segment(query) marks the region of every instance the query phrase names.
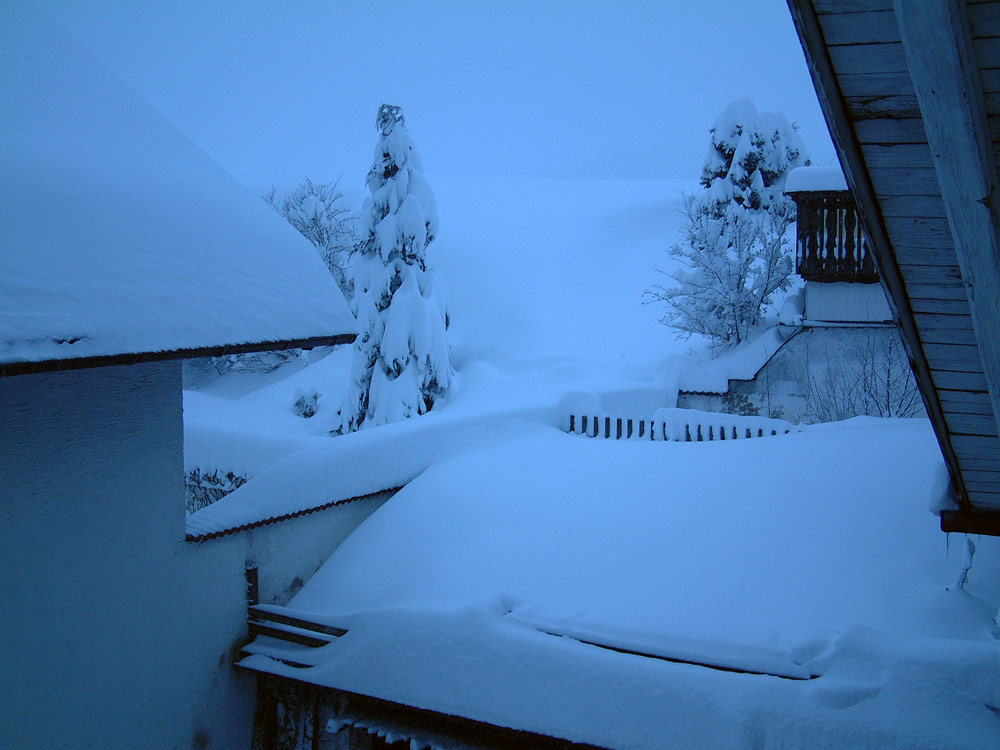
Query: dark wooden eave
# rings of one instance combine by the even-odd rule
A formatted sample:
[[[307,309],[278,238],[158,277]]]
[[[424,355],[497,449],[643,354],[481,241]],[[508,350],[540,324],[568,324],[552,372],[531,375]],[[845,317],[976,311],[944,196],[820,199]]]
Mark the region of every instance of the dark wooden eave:
[[[275,747],[277,702],[290,699],[292,705],[306,705],[316,728],[314,739],[321,737],[327,718],[345,719],[358,727],[390,728],[394,733],[418,739],[421,744],[432,742],[447,747],[460,747],[472,750],[521,750],[528,748],[539,750],[601,750],[598,746],[577,742],[524,730],[510,728],[464,717],[421,708],[335,688],[319,686],[287,677],[258,672],[258,698],[255,722],[255,746]]]
[[[942,529],[996,534],[1000,529],[1000,303],[1000,222],[997,158],[1000,153],[1000,0],[788,0],[819,98],[845,172],[873,246],[875,258],[952,480],[959,510],[942,514]]]
[[[0,363],[0,377],[108,366],[127,365],[156,361],[224,356],[234,354],[292,349],[309,349],[320,346],[329,346],[354,342],[356,334],[340,334],[336,335],[276,341],[270,341],[162,351],[123,353],[111,355],[55,359],[33,362],[16,362]]]

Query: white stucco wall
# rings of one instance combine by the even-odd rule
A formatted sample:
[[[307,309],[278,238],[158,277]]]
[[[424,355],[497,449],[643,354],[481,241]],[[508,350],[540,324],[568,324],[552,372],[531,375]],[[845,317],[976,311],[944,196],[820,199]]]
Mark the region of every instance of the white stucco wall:
[[[245,635],[244,542],[236,537],[198,546],[184,541],[180,363],[170,362],[1,378],[0,387],[0,641],[4,661],[0,685],[0,747],[163,748],[249,747],[252,721],[253,681],[230,666]]]
[[[881,284],[868,284],[841,282],[832,283],[806,282],[804,290],[805,297],[803,317],[808,321],[819,322],[844,322],[855,323],[892,321],[892,315]]]
[[[261,603],[284,605],[312,576],[342,542],[372,513],[396,492],[391,490],[309,514],[241,532],[236,535],[245,542],[246,566],[258,568],[259,599]],[[213,545],[217,540],[207,540],[203,545]]]

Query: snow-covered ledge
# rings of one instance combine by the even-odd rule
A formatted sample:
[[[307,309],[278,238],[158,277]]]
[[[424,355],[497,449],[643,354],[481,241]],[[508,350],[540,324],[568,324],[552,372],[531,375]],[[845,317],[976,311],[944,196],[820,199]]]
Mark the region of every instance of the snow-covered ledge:
[[[787,194],[799,192],[832,192],[847,191],[848,187],[842,171],[839,166],[804,166],[795,168],[789,172],[785,183],[784,192]]]

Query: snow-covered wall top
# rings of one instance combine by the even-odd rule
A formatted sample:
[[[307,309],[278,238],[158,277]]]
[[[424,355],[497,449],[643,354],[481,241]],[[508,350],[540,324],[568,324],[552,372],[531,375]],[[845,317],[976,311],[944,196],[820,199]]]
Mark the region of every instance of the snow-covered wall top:
[[[796,168],[790,171],[786,179],[784,193],[820,191],[847,191],[848,187],[842,171],[839,166],[807,166]]]
[[[0,178],[0,364],[191,349],[353,334],[355,325],[336,284],[313,248],[260,198],[245,189],[43,14],[24,3],[6,5],[0,23],[0,44],[7,60],[0,68],[0,132],[3,144]]]

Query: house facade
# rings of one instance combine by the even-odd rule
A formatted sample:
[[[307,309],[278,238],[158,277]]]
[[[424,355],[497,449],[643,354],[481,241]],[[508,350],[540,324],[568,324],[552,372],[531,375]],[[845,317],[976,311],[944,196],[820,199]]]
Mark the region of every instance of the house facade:
[[[352,341],[355,325],[338,288],[311,246],[258,198],[245,190],[40,12],[24,4],[3,9],[0,40],[10,59],[0,72],[0,114],[6,153],[0,167],[4,204],[0,211],[0,504],[0,636],[4,665],[0,743],[5,747],[249,747],[254,703],[254,682],[232,667],[246,636],[246,542],[237,535],[198,545],[185,539],[181,358]]]

